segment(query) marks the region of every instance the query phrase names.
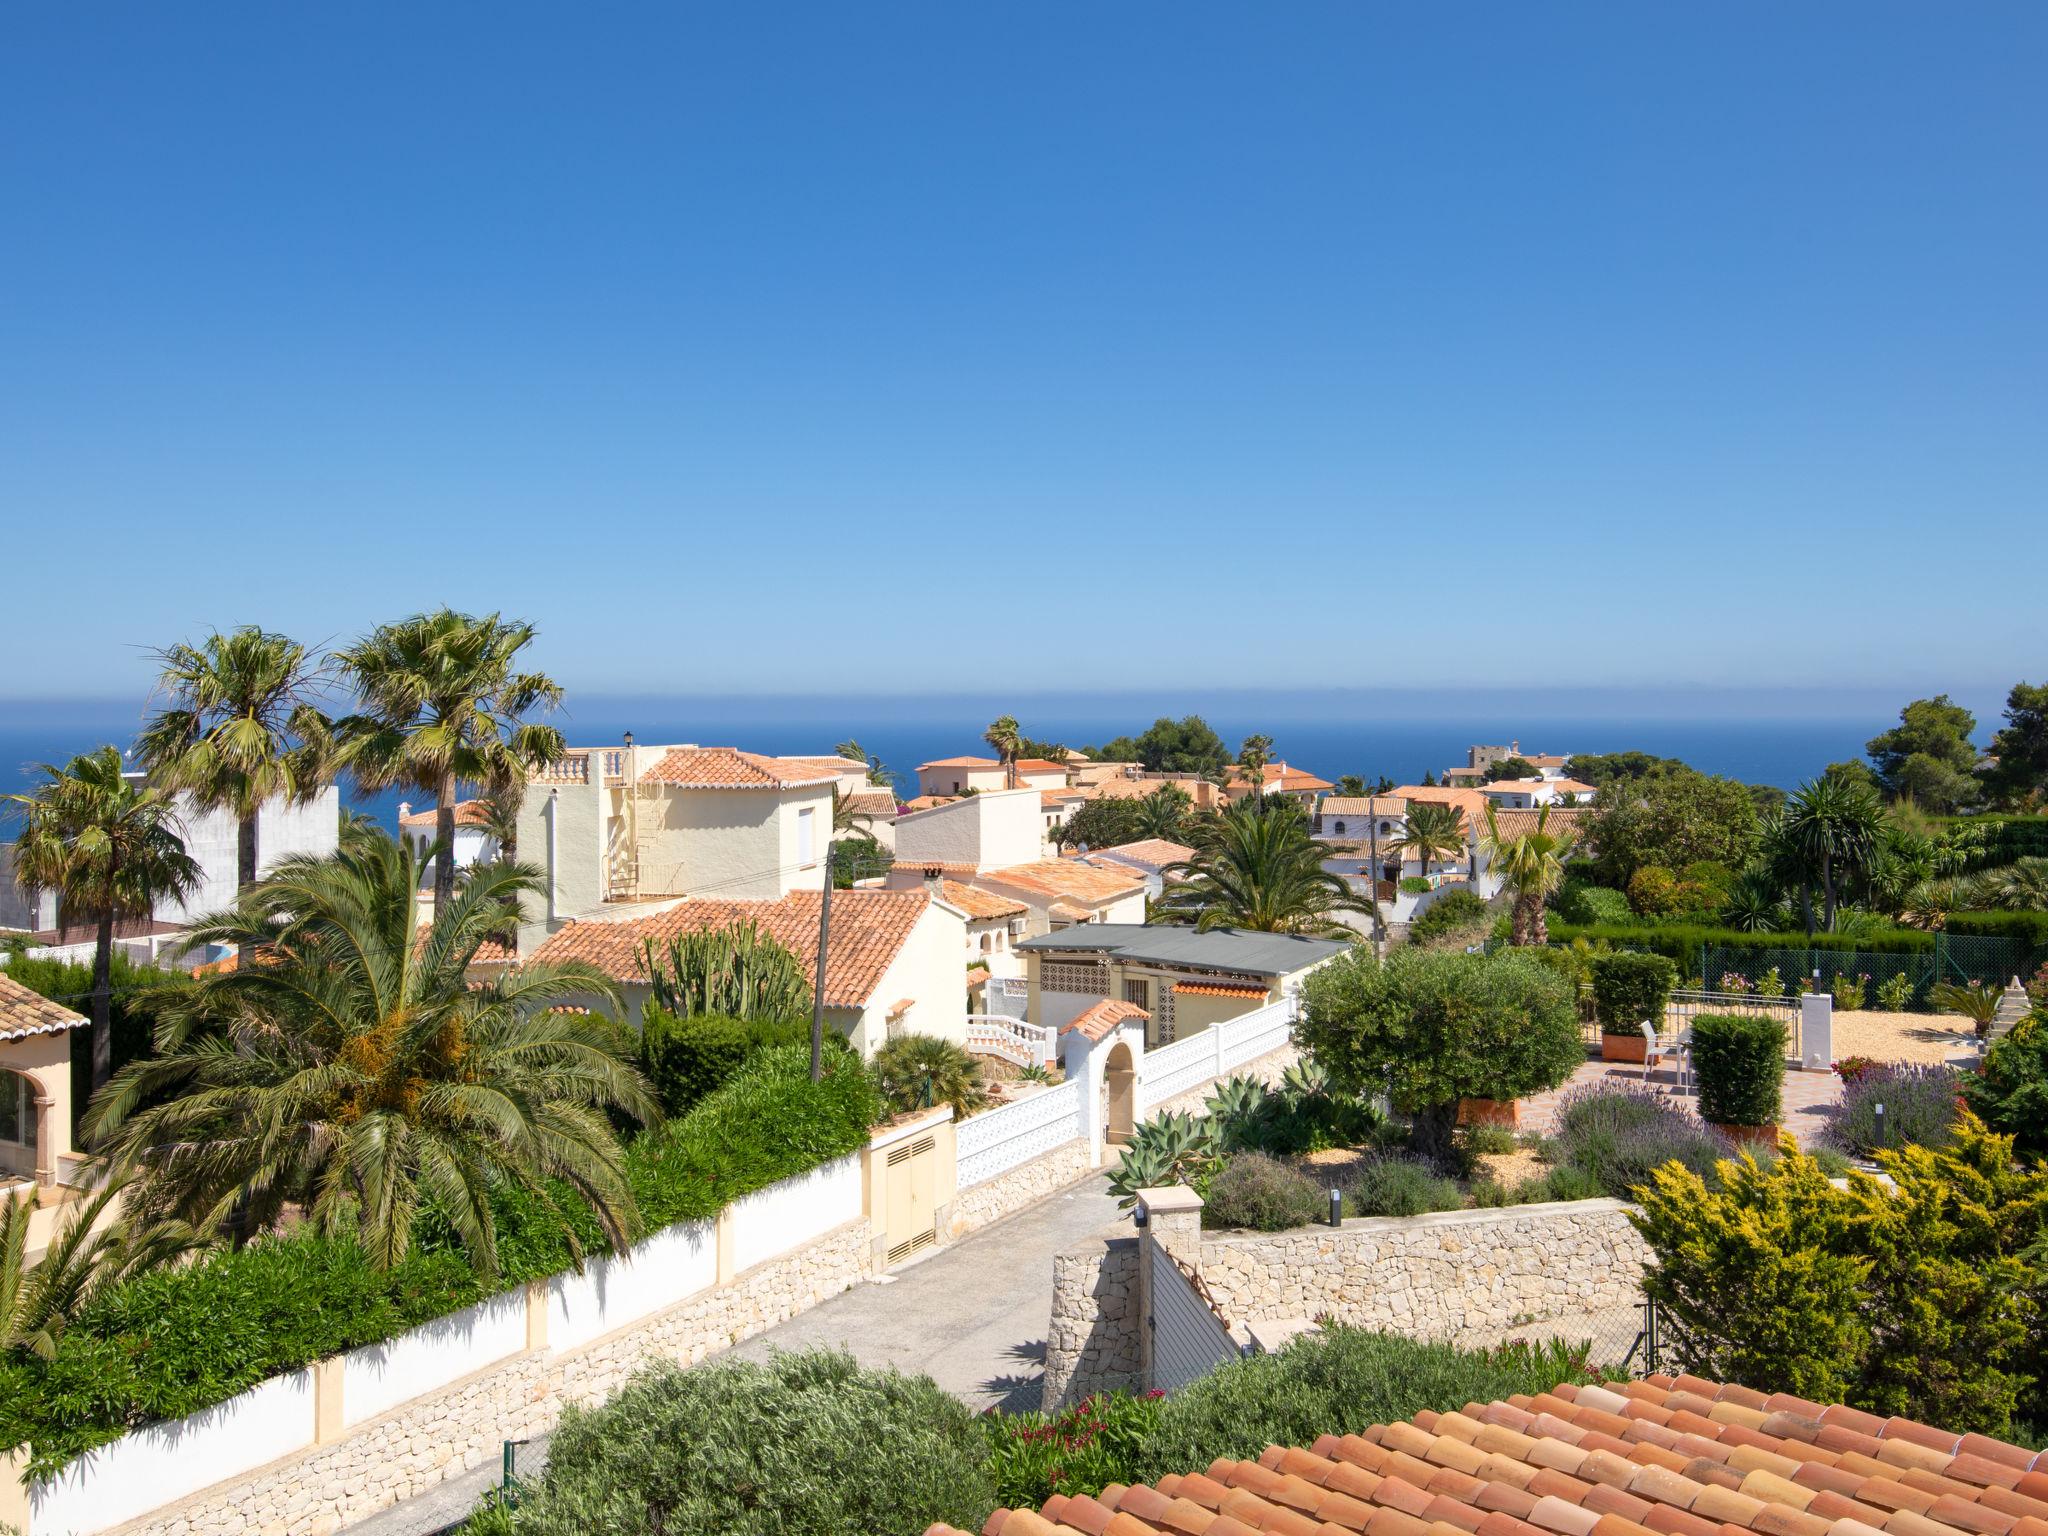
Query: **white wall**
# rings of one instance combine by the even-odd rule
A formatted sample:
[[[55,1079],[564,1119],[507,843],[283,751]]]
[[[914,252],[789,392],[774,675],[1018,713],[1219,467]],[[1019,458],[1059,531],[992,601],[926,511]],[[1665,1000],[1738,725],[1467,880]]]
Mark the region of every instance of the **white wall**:
[[[860,1155],[854,1154],[745,1197],[729,1208],[735,1274],[806,1244],[818,1236],[862,1215],[863,1181]]]
[[[351,1352],[343,1357],[343,1427],[352,1426],[523,1350],[526,1345],[526,1305],[524,1291],[514,1291],[428,1323],[391,1340]]]
[[[227,810],[200,811],[181,793],[177,820],[187,853],[201,866],[201,883],[184,902],[160,902],[155,915],[160,922],[183,923],[230,906],[236,895],[238,868],[238,823]],[[338,788],[330,785],[308,803],[295,806],[275,797],[260,808],[257,820],[258,875],[265,875],[286,857],[302,854],[320,856],[332,853],[338,845],[340,804]]]
[[[303,1370],[270,1379],[238,1397],[185,1419],[137,1430],[72,1462],[51,1480],[33,1486],[30,1491],[33,1536],[81,1536],[109,1528],[312,1444],[314,1427],[312,1372]]]
[[[899,817],[896,826],[896,848],[898,861],[955,863],[990,869],[1039,860],[1043,845],[1043,827],[1038,792],[1032,788],[988,793]]]
[[[548,1345],[555,1352],[574,1348],[678,1302],[714,1284],[717,1278],[716,1223],[708,1220],[670,1226],[640,1242],[624,1257],[589,1260],[582,1274],[571,1272],[556,1276],[548,1282]]]
[[[929,902],[876,988],[869,1011],[881,1036],[870,1043],[855,1042],[867,1055],[886,1041],[888,1008],[904,997],[915,1001],[900,1025],[902,1032],[936,1036],[964,1045],[966,1038],[966,987],[964,958],[967,926],[962,918],[935,902]]]

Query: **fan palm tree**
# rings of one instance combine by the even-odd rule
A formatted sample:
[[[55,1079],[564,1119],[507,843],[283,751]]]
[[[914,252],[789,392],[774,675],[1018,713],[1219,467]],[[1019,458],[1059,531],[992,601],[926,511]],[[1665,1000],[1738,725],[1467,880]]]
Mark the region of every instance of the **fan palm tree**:
[[[1535,827],[1526,833],[1503,837],[1498,826],[1495,807],[1489,802],[1484,843],[1490,865],[1514,894],[1511,941],[1516,945],[1548,945],[1548,935],[1544,909],[1545,900],[1564,880],[1564,864],[1577,844],[1576,834],[1569,829],[1554,833],[1547,826],[1550,806],[1540,807]]]
[[[605,1015],[570,1006],[594,999],[616,1006],[616,988],[589,966],[528,964],[486,981],[471,981],[467,969],[482,944],[505,933],[508,901],[539,888],[539,874],[525,866],[481,865],[423,929],[416,926],[418,864],[405,843],[365,840],[324,859],[288,859],[230,909],[194,925],[192,942],[239,945],[241,965],[203,979],[161,1029],[158,1055],[127,1066],[91,1104],[86,1131],[145,1170],[130,1210],[245,1236],[273,1225],[288,1203],[328,1234],[353,1231],[379,1269],[403,1259],[417,1218],[430,1205],[444,1217],[482,1276],[498,1272],[492,1193],[514,1187],[559,1216],[573,1251],[582,1251],[548,1184],[564,1182],[586,1202],[614,1246],[626,1243],[637,1218],[610,1112],[651,1122],[659,1113],[623,1030]]]
[[[1823,896],[1823,930],[1834,931],[1841,890],[1846,882],[1869,869],[1876,859],[1884,812],[1876,794],[1864,785],[1843,778],[1826,775],[1803,784],[1786,805],[1782,832],[1790,849],[1816,880]]]
[[[111,967],[115,928],[122,919],[147,918],[161,901],[176,901],[192,893],[201,873],[179,837],[175,807],[163,789],[145,786],[125,775],[119,750],[109,745],[72,759],[68,766],[41,765],[42,782],[32,793],[8,795],[21,823],[14,854],[15,880],[25,888],[56,892],[65,920],[84,920],[97,925],[90,1006],[93,1087],[105,1084],[112,1070]]]
[[[984,734],[984,741],[998,753],[1004,767],[1006,788],[1017,788],[1016,761],[1021,752],[1023,739],[1020,726],[1015,717],[1006,714],[991,722]]]
[[[26,1200],[0,1200],[0,1354],[16,1348],[49,1360],[70,1321],[117,1284],[159,1266],[200,1246],[197,1236],[184,1222],[111,1222],[106,1220],[114,1203],[136,1178],[131,1168],[106,1179],[86,1199],[65,1208],[38,1263],[27,1262],[27,1242],[32,1216],[39,1207],[39,1192],[32,1191]]]
[[[358,713],[337,724],[343,756],[366,791],[407,785],[436,796],[435,901],[446,905],[455,888],[455,808],[463,783],[476,784],[489,793],[503,793],[564,753],[561,731],[525,718],[532,710],[559,705],[563,690],[545,674],[515,671],[519,654],[537,633],[531,624],[501,620],[495,613],[479,619],[444,609],[384,626],[338,654],[337,661],[360,695]]]
[[[1153,910],[1159,921],[1193,923],[1202,930],[1225,927],[1274,932],[1349,935],[1354,930],[1337,915],[1344,912],[1367,913],[1367,905],[1342,878],[1322,868],[1322,851],[1310,836],[1307,823],[1298,806],[1250,797],[1190,833],[1195,850],[1192,859],[1165,867],[1166,885]]]
[[[1404,831],[1389,844],[1391,849],[1418,857],[1426,877],[1432,859],[1445,859],[1453,856],[1466,845],[1462,813],[1454,806],[1439,802],[1411,801],[1407,808]]]
[[[2012,910],[2048,910],[2048,858],[2024,858],[2005,868],[1987,872],[1982,879],[1986,898],[1997,907]]]
[[[149,720],[137,740],[137,754],[158,787],[185,791],[202,810],[226,809],[237,819],[237,886],[253,884],[258,870],[257,822],[260,808],[275,796],[300,805],[316,797],[332,778],[330,721],[312,700],[322,670],[303,644],[249,625],[225,635],[215,632],[199,645],[179,644],[162,652],[159,684],[169,703]]]
[[[1270,763],[1273,744],[1272,737],[1262,734],[1254,734],[1246,737],[1241,744],[1239,756],[1239,767],[1244,778],[1248,794],[1255,796],[1264,793],[1263,769]]]

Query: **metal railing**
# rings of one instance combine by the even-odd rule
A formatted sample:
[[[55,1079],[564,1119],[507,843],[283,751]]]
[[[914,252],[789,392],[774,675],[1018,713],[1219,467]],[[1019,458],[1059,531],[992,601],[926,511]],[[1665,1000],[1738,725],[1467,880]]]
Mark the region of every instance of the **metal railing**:
[[[1801,1004],[1797,998],[1771,997],[1754,994],[1679,988],[1669,996],[1660,1033],[1666,1034],[1690,1030],[1695,1019],[1704,1014],[1734,1014],[1775,1018],[1786,1026],[1789,1058],[1803,1061],[1801,1045]]]

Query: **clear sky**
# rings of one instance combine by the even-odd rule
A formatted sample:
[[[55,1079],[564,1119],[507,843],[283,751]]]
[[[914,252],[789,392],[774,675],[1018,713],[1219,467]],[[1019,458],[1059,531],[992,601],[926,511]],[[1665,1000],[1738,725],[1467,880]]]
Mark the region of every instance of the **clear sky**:
[[[1483,684],[1843,684],[1983,690],[2048,671],[2048,603],[2041,598],[2048,438],[2048,4],[2022,3],[1332,4],[18,4],[0,19],[0,696],[134,693],[154,645],[249,621],[325,641],[426,605],[508,610],[542,626],[541,662],[574,689],[678,692]]]

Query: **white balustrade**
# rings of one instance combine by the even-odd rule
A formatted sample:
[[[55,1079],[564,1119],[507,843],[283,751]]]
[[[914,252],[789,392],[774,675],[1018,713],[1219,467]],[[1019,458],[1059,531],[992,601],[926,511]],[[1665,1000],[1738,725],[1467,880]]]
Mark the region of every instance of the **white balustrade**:
[[[962,1190],[978,1184],[1082,1136],[1080,1080],[1071,1081],[959,1122],[956,1133],[957,1183]]]
[[[1050,1026],[1033,1024],[1007,1015],[989,1014],[968,1014],[966,1048],[971,1052],[993,1056],[1020,1066],[1050,1066],[1056,1058],[1057,1030]]]

